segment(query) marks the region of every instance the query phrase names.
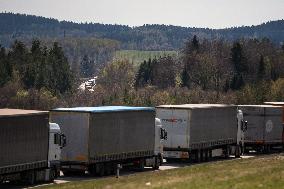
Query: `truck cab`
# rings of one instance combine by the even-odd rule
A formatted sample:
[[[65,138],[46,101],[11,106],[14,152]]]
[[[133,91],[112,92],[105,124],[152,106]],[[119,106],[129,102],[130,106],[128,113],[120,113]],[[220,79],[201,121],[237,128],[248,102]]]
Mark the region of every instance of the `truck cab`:
[[[48,161],[49,167],[50,169],[55,171],[55,175],[50,175],[56,177],[60,175],[60,164],[61,154],[61,150],[66,144],[66,139],[65,135],[61,133],[61,130],[58,124],[54,123],[49,123],[49,144]]]
[[[166,141],[167,137],[167,133],[165,129],[162,126],[161,120],[159,118],[155,118],[155,142],[154,153],[154,157],[150,159],[146,159],[146,166],[151,166],[155,169],[159,169],[159,166],[162,164],[163,160],[163,144],[165,139]]]

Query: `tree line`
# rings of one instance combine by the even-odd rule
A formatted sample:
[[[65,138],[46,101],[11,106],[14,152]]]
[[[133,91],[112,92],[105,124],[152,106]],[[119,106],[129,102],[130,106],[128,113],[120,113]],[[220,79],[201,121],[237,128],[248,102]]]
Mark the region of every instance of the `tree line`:
[[[73,86],[74,81],[74,77],[72,73],[67,59],[62,49],[56,41],[51,48],[47,48],[46,46],[42,46],[39,40],[33,40],[31,48],[27,48],[22,42],[16,40],[9,51],[4,48],[0,46],[0,87],[2,87],[9,82],[19,82],[27,89],[34,88],[38,90],[44,88],[48,90],[54,94],[63,94],[71,90]]]
[[[8,13],[0,13],[0,40],[2,44],[7,47],[16,39],[24,40],[36,38],[54,38],[61,39],[67,37],[74,37],[78,38],[85,37],[92,37],[105,39],[105,38],[114,40],[120,42],[123,49],[145,50],[179,50],[188,38],[197,35],[202,39],[215,40],[223,39],[231,42],[243,38],[253,38],[262,39],[264,36],[268,38],[277,45],[284,42],[284,21],[282,20],[268,22],[257,26],[235,27],[236,28],[220,29],[199,28],[191,27],[183,27],[168,25],[147,25],[149,24],[137,27],[131,27],[123,25],[117,25],[94,23],[78,23],[63,21],[59,21],[55,19],[41,17],[29,15]]]
[[[94,92],[77,90],[78,85],[75,81],[76,76],[72,71],[63,50],[58,43],[54,43],[51,47],[47,47],[35,39],[30,48],[26,47],[23,43],[16,41],[9,51],[1,46],[0,57],[0,107],[10,107],[40,109],[48,109],[62,106],[66,107],[71,106],[129,105],[134,106],[154,106],[164,104],[209,103],[242,104],[261,104],[265,101],[284,101],[284,49],[276,45],[266,38],[260,40],[256,39],[244,39],[231,42],[220,40],[204,40],[194,36],[185,43],[183,48],[174,56],[169,55],[152,58],[144,61],[138,66],[126,60],[115,60],[103,66],[98,73]],[[85,57],[82,71],[89,71],[89,59]]]
[[[186,103],[221,103],[244,104],[261,104],[265,101],[283,101],[284,95],[283,85],[284,83],[284,49],[272,43],[268,38],[259,39],[246,39],[235,41],[232,43],[221,40],[200,40],[195,36],[187,41],[177,57],[167,56],[146,60],[140,64],[138,70],[134,70],[131,63],[114,62],[105,69],[99,77],[97,89],[109,92],[103,97],[103,103],[111,104],[115,103],[143,105],[175,104]],[[109,70],[111,67],[111,75]]]

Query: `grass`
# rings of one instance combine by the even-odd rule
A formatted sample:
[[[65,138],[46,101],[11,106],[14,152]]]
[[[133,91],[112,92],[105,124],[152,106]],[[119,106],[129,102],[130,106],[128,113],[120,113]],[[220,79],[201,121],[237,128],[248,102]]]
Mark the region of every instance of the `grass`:
[[[148,172],[133,174],[134,175],[123,176],[118,179],[114,178],[106,178],[86,181],[82,181],[44,187],[48,189],[71,189],[69,188],[88,189],[102,188],[111,189],[133,189],[148,188],[183,189],[212,189],[243,189],[266,188],[264,189],[275,188],[284,188],[284,155],[279,155],[265,156],[248,159],[238,159],[226,161],[213,162],[189,166],[182,168],[163,171]]]
[[[127,60],[135,65],[139,65],[141,63],[145,60],[147,60],[150,58],[152,59],[156,57],[157,58],[162,57],[168,55],[176,56],[177,55],[177,51],[147,51],[129,50],[120,50],[115,53],[114,60]]]

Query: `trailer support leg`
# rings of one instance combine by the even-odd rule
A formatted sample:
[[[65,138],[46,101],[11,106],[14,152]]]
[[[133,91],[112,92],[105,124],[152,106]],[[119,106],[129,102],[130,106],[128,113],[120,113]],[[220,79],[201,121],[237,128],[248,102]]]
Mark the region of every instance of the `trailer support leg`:
[[[122,168],[121,164],[117,164],[116,174],[116,178],[119,178],[120,174],[120,169]]]

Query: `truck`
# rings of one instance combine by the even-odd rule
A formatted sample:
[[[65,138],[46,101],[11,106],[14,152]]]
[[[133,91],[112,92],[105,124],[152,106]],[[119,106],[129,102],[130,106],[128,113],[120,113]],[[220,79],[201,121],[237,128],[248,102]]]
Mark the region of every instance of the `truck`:
[[[242,111],[237,111],[237,107],[233,105],[213,104],[184,104],[182,105],[162,105],[156,107],[156,111],[157,117],[161,120],[163,127],[167,130],[168,138],[164,143],[164,157],[169,162],[173,160],[182,159],[192,160],[197,162],[209,160],[212,156],[212,152],[221,151],[220,155],[227,157],[233,153],[238,158],[242,151],[245,126],[246,123],[243,119]]]
[[[238,105],[238,109],[242,110],[244,117],[248,122],[247,129],[244,140],[246,153],[252,150],[266,153],[270,152],[274,148],[283,148],[284,141],[283,134],[284,136],[283,122],[282,118],[283,118],[283,106],[265,105]]]
[[[61,149],[64,145],[65,138],[60,129],[59,125],[55,123],[49,123],[48,112],[44,111],[12,109],[0,109],[0,183],[16,180],[24,181],[29,184],[33,184],[40,181],[52,181],[59,175],[60,163]]]
[[[151,107],[106,106],[98,107],[85,107],[63,108],[58,108],[50,111],[50,121],[60,124],[62,130],[68,139],[67,145],[62,151],[61,169],[64,175],[81,174],[89,173],[93,175],[110,175],[115,173],[118,168],[125,166],[134,166],[140,170],[146,166],[150,166],[157,170],[162,162],[162,157],[163,153],[162,142],[165,137],[166,133],[158,119],[155,119],[155,109]]]

